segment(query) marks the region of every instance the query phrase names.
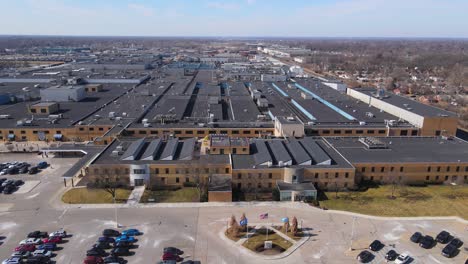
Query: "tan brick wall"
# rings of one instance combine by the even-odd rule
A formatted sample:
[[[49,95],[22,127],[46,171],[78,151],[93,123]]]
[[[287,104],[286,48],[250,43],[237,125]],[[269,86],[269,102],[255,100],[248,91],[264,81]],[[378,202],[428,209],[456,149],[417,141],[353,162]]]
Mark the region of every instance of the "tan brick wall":
[[[232,202],[232,192],[209,192],[208,195],[208,202]]]

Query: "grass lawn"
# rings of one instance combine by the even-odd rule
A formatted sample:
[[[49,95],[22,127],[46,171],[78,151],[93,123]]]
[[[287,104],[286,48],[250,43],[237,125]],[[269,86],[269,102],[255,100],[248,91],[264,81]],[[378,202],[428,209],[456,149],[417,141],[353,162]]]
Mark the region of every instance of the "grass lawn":
[[[104,190],[100,189],[77,188],[73,188],[66,192],[62,197],[62,201],[66,203],[77,204],[90,204],[109,203],[113,203],[112,197],[109,193]],[[117,189],[116,194],[116,203],[125,203],[127,200],[132,190],[122,189]]]
[[[265,244],[263,242],[267,241],[266,236],[266,230],[267,229],[263,228],[261,229],[260,229],[247,240],[243,243],[243,246],[255,252],[258,247]],[[272,243],[277,245],[286,250],[293,245],[292,244],[291,242],[278,235],[271,230],[269,230],[268,239],[268,241],[272,241]]]
[[[423,187],[397,186],[394,193],[396,199],[390,199],[392,188],[391,184],[375,188],[371,188],[364,192],[338,192],[338,200],[335,196],[335,192],[326,192],[327,200],[320,200],[320,206],[330,209],[349,211],[354,212],[371,215],[384,216],[459,216],[468,220],[468,187],[464,186],[446,186],[434,185]]]
[[[165,202],[169,203],[186,202],[199,202],[199,192],[197,188],[191,187],[187,187],[177,190],[161,190],[155,191],[145,190],[140,202],[144,203],[151,202]],[[154,199],[154,201],[149,201],[149,199]]]
[[[299,227],[296,235],[294,235],[289,229],[287,233],[283,231],[282,232],[283,226],[273,226],[274,229],[279,230],[284,234],[285,234],[292,239],[293,239],[297,241],[301,239],[305,235]]]

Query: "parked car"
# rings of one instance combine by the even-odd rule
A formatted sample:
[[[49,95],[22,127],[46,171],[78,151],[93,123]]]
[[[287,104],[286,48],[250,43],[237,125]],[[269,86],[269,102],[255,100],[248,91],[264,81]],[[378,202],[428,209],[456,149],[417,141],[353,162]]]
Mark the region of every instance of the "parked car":
[[[375,240],[369,245],[369,249],[373,251],[379,251],[380,249],[384,247],[384,246],[379,240]]]
[[[446,231],[441,231],[436,237],[436,241],[440,243],[444,244],[448,243],[450,237],[450,233]]]
[[[93,248],[108,249],[112,248],[112,247],[109,243],[105,242],[99,242],[95,244],[94,243]]]
[[[30,168],[28,172],[28,174],[35,174],[39,172],[39,168],[35,166],[34,166]]]
[[[103,236],[105,237],[100,237],[98,238],[98,242],[113,243],[115,242],[115,239],[111,237]]]
[[[111,250],[111,255],[118,256],[129,256],[131,253],[128,248],[122,247],[118,247]]]
[[[460,248],[463,244],[463,243],[460,239],[456,238],[455,238],[451,240],[449,244],[453,245],[458,248]]]
[[[30,232],[27,237],[30,238],[44,238],[48,237],[48,233],[46,232],[36,231],[32,231],[34,232]]]
[[[374,257],[374,255],[370,252],[366,250],[362,251],[358,254],[357,259],[359,261],[362,263],[365,263],[371,261]]]
[[[185,252],[177,248],[173,247],[166,247],[163,249],[163,253],[170,253],[174,255],[183,255],[184,253]]]
[[[427,249],[432,248],[432,245],[433,247],[435,241],[434,238],[428,235],[424,236],[421,240],[419,244],[420,247]]]
[[[11,185],[15,182],[14,181],[13,179],[9,179],[7,180],[3,182],[2,181],[2,186],[7,187],[5,186]]]
[[[45,243],[43,244],[38,246],[37,248],[43,250],[41,249],[48,250],[52,251],[57,249],[57,247],[56,243]]]
[[[451,244],[447,244],[443,249],[441,253],[444,257],[450,258],[455,256],[458,251],[458,248],[455,246]]]
[[[104,259],[104,263],[117,263],[122,264],[127,262],[122,258],[117,256],[109,256],[105,258]]]
[[[133,247],[132,246],[133,244],[129,242],[125,241],[118,241],[120,242],[115,242],[114,244],[114,248],[122,247],[127,248]]]
[[[122,235],[118,237],[114,240],[117,242],[124,241],[128,242],[133,243],[137,241],[134,237],[130,236],[128,236]]]
[[[424,236],[419,232],[415,232],[410,238],[411,241],[415,243],[419,243],[421,239]]]
[[[136,236],[141,235],[141,232],[139,230],[135,229],[128,229],[123,231],[122,230],[122,235],[131,236]]]
[[[36,250],[31,254],[34,256],[42,256],[49,257],[49,259],[52,255],[52,252],[51,251],[43,250],[42,250],[38,249],[40,250]]]
[[[395,264],[405,264],[410,262],[411,258],[408,254],[404,253],[405,254],[400,254],[395,261]]]
[[[105,250],[100,248],[97,248],[93,247],[93,248],[87,251],[86,254],[88,256],[106,256],[107,254]]]
[[[66,238],[67,236],[67,232],[63,229],[59,229],[61,230],[58,230],[49,234],[49,237],[57,237]]]
[[[49,164],[45,161],[42,161],[38,163],[37,166],[39,169],[43,169],[47,167],[48,165]]]
[[[29,244],[37,245],[42,244],[42,243],[41,239],[37,238],[28,238],[23,240],[18,244],[22,245]]]
[[[21,245],[17,247],[16,247],[14,251],[18,252],[27,251],[32,252],[36,250],[36,246],[32,244],[24,244],[26,245]]]
[[[3,190],[3,194],[11,194],[16,190],[16,186],[12,185],[9,185],[5,186]]]
[[[105,229],[102,234],[103,236],[112,237],[116,237],[120,236],[120,232],[112,229]]]
[[[28,166],[24,166],[19,169],[19,173],[22,174],[28,173],[29,169],[29,167]]]
[[[3,264],[18,264],[22,263],[22,258],[20,257],[11,257],[7,259],[6,259],[1,263]]]
[[[12,253],[11,257],[23,257],[23,258],[27,257],[32,256],[32,252],[30,251],[16,251]]]
[[[95,256],[88,256],[83,260],[83,264],[103,264],[104,262],[102,258],[103,257]]]
[[[24,181],[22,180],[15,180],[13,184],[15,186],[20,186],[24,184]]]
[[[391,250],[387,252],[385,256],[385,259],[391,261],[395,260],[398,256],[398,254],[395,250]]]
[[[62,242],[62,238],[57,236],[49,236],[49,237],[42,240],[44,244],[45,243],[60,243]]]

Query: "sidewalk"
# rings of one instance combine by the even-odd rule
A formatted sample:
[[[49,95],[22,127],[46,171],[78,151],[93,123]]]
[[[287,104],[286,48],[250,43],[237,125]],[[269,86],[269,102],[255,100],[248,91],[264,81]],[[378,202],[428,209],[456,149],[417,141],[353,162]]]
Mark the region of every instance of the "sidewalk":
[[[137,186],[136,188],[135,186],[129,197],[126,204],[131,206],[135,206],[138,205],[141,198],[145,190],[145,186]]]

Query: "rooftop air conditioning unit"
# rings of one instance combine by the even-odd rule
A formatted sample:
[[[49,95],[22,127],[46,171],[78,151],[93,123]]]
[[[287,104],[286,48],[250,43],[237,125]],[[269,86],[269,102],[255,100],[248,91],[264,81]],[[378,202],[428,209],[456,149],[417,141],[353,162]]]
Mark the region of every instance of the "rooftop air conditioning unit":
[[[284,167],[284,162],[283,161],[279,161],[278,164],[279,167]]]
[[[366,125],[366,122],[362,121],[361,122],[360,120],[359,125],[364,126],[362,125]]]

